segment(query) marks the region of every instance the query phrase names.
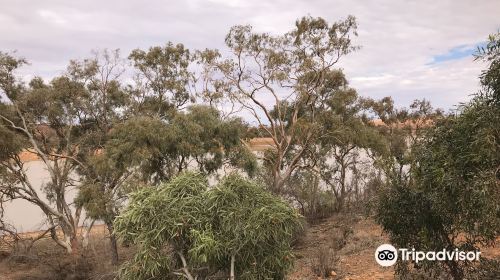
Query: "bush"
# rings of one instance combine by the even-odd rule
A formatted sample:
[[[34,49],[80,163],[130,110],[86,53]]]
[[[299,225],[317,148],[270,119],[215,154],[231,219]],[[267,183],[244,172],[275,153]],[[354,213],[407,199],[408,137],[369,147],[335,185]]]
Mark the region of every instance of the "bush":
[[[332,248],[324,247],[319,249],[315,258],[312,269],[315,274],[320,277],[328,277],[332,276],[332,273],[337,273],[339,261],[340,259]]]
[[[300,227],[300,215],[284,201],[274,196],[255,183],[235,175],[230,175],[213,188],[209,189],[206,178],[199,174],[185,173],[156,188],[142,189],[132,195],[130,203],[124,212],[115,221],[116,233],[121,239],[138,245],[139,249],[134,259],[124,264],[120,273],[121,279],[170,279],[176,275],[181,275],[187,279],[204,278],[215,275],[236,275],[238,279],[283,279],[286,271],[292,264],[291,244],[295,233]]]
[[[457,115],[451,115],[436,124],[425,137],[413,150],[414,160],[411,167],[412,179],[404,184],[397,182],[390,182],[390,188],[381,196],[377,219],[390,234],[392,240],[397,246],[426,251],[452,250],[457,249],[467,251],[477,250],[482,246],[492,245],[500,233],[500,144],[500,131],[498,127],[500,120],[500,92],[498,71],[500,63],[500,34],[491,37],[487,47],[477,55],[489,62],[491,66],[480,76],[484,88],[468,104],[462,105]],[[416,270],[446,272],[455,279],[462,279],[467,271],[476,264],[462,261],[448,261],[446,262],[422,262],[419,266],[413,265]],[[408,271],[408,264],[399,263],[397,271],[403,274]]]
[[[481,259],[481,262],[479,266],[473,268],[468,272],[467,279],[475,280],[490,279],[497,279],[500,274],[500,259]]]
[[[478,247],[491,245],[499,234],[500,224],[500,194],[499,181],[494,174],[500,165],[500,157],[498,125],[500,121],[500,107],[478,96],[471,103],[464,107],[459,115],[451,116],[439,123],[414,150],[415,161],[412,167],[414,178],[405,185],[399,185],[395,181],[381,197],[377,219],[390,234],[393,242],[398,246],[426,251],[452,250],[457,249],[467,251],[478,250]],[[463,279],[465,269],[473,264],[466,262],[451,261],[422,263],[421,269],[431,270],[433,266],[442,266],[455,279]]]
[[[288,183],[288,190],[286,194],[298,207],[309,224],[314,224],[320,222],[320,221],[333,215],[336,210],[335,197],[332,191],[324,190],[320,187],[318,175],[317,177],[313,172],[302,170],[293,174]]]

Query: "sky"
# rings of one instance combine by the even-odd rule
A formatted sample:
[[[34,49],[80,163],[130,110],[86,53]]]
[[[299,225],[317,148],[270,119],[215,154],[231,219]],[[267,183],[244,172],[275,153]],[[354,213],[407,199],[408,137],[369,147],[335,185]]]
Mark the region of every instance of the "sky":
[[[167,42],[182,43],[192,49],[218,48],[225,51],[224,38],[231,26],[239,24],[251,24],[256,31],[281,34],[293,29],[295,20],[303,16],[322,17],[332,23],[353,14],[358,20],[358,37],[353,41],[362,48],[344,58],[339,65],[344,71],[350,83],[360,95],[375,98],[392,96],[398,106],[407,106],[415,99],[429,99],[434,106],[447,110],[462,102],[466,102],[479,88],[478,76],[485,65],[474,60],[472,55],[478,46],[484,44],[489,34],[500,31],[500,0],[467,1],[463,0],[422,0],[416,1],[390,0],[293,0],[259,1],[227,0],[145,1],[105,1],[87,0],[83,1],[51,0],[38,1],[16,0],[0,0],[0,51],[13,52],[27,59],[31,63],[20,72],[26,78],[35,75],[48,79],[63,73],[70,59],[81,59],[91,56],[91,50],[114,49],[119,48],[125,57],[135,48],[147,49],[152,46],[163,45]]]

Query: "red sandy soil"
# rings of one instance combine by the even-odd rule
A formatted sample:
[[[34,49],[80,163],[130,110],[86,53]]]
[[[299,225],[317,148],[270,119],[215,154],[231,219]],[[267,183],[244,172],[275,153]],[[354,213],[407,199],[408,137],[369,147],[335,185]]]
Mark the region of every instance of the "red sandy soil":
[[[388,238],[383,233],[380,227],[371,220],[354,218],[354,221],[348,222],[344,219],[337,217],[332,217],[322,223],[309,228],[303,242],[295,252],[298,258],[295,264],[293,272],[288,277],[289,280],[325,279],[316,275],[312,269],[318,264],[318,255],[322,251],[332,246],[334,236],[339,236],[339,231],[346,225],[351,226],[353,234],[346,239],[346,244],[342,249],[337,250],[338,262],[335,269],[331,274],[335,275],[326,279],[394,279],[394,270],[391,268],[385,268],[378,265],[374,258],[375,249],[380,245],[388,242]]]
[[[382,231],[381,227],[371,219],[359,218],[351,218],[351,222],[347,222],[345,218],[334,216],[319,224],[310,227],[306,232],[303,242],[297,246],[295,253],[298,258],[295,263],[294,268],[287,278],[289,280],[297,280],[342,279],[346,280],[363,279],[394,279],[394,271],[393,267],[382,267],[376,263],[374,256],[375,251],[378,246],[385,243],[390,243],[387,235]],[[318,276],[313,269],[318,263],[318,256],[322,250],[327,252],[329,247],[332,247],[332,240],[339,235],[339,230],[346,224],[352,228],[353,234],[346,239],[346,245],[341,249],[337,251],[338,261],[333,270],[332,276],[327,278]],[[494,247],[485,248],[481,250],[481,257],[496,259],[500,258],[500,238],[498,238]]]
[[[394,271],[392,267],[386,268],[379,266],[374,259],[374,251],[380,244],[389,243],[387,236],[373,220],[359,217],[350,217],[334,216],[318,224],[311,226],[305,230],[304,236],[294,251],[297,258],[292,270],[286,278],[288,280],[310,280],[329,279],[333,280],[340,279],[348,280],[361,279],[394,279]],[[96,226],[91,235],[89,256],[94,260],[95,275],[112,275],[116,267],[112,267],[108,262],[109,258],[108,245],[105,228],[101,226]],[[45,269],[40,264],[31,262],[11,264],[0,256],[0,280],[39,279],[43,278],[32,278]],[[318,256],[322,254],[334,254],[337,261],[332,261],[330,277],[319,277],[313,269],[319,265]],[[66,256],[62,250],[54,247],[51,240],[47,239],[42,241],[34,248],[38,255],[50,255],[51,257]],[[481,256],[492,258],[500,258],[500,238],[495,247],[486,248],[482,250]],[[133,248],[119,247],[121,262],[132,257]],[[352,233],[345,239],[341,238],[343,230],[350,228]],[[344,241],[342,248],[334,250],[339,239]]]

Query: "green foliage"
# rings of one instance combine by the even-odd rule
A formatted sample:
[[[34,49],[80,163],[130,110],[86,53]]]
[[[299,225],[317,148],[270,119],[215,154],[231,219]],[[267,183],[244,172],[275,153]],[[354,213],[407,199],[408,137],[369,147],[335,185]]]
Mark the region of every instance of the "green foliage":
[[[139,116],[134,118],[129,119],[122,123],[117,124],[110,133],[108,142],[106,143],[104,156],[108,157],[108,163],[117,170],[125,170],[132,167],[139,166],[143,177],[146,181],[149,176],[157,172],[156,176],[162,178],[165,171],[162,160],[163,151],[170,147],[165,143],[173,143],[173,137],[169,132],[166,125],[162,120],[145,116]]]
[[[181,44],[174,45],[170,42],[163,47],[151,47],[147,52],[139,49],[133,50],[129,57],[139,74],[137,82],[139,86],[135,92],[136,101],[135,106],[135,110],[147,115],[166,117],[173,111],[190,101],[189,86],[193,79],[193,74],[189,71],[188,67],[193,58],[189,51]]]
[[[346,90],[346,79],[341,70],[334,68],[341,57],[357,49],[352,43],[351,36],[355,36],[357,25],[354,17],[350,16],[346,19],[338,22],[330,23],[321,18],[304,17],[296,21],[294,28],[288,32],[280,35],[254,32],[251,26],[233,26],[224,40],[231,51],[229,57],[224,57],[215,51],[205,51],[200,54],[205,69],[213,70],[206,73],[217,84],[203,96],[211,102],[216,98],[222,99],[226,102],[234,104],[249,112],[259,126],[259,136],[273,139],[275,151],[265,154],[265,173],[269,176],[271,189],[277,193],[286,192],[286,183],[295,170],[313,160],[314,154],[310,146],[316,145],[321,135],[321,125],[319,118],[327,100],[338,91]]]
[[[457,248],[464,250],[477,250],[479,246],[487,246],[492,244],[500,234],[500,193],[498,173],[500,162],[500,132],[498,124],[500,120],[500,108],[495,100],[497,91],[487,95],[479,94],[469,103],[462,106],[459,112],[440,121],[419,141],[412,154],[414,161],[412,165],[413,179],[403,184],[399,181],[392,182],[392,186],[384,193],[379,206],[378,220],[390,234],[393,242],[402,247],[436,251],[446,248],[450,250]],[[433,269],[437,266],[446,265],[451,276],[455,279],[462,279],[466,270],[470,263],[451,261],[446,263],[434,262],[424,263],[422,267],[426,269]],[[400,272],[406,271],[404,265],[400,264]],[[495,61],[491,64],[498,63],[498,55]],[[487,72],[483,77],[494,73]],[[495,90],[493,87],[484,90]]]
[[[0,124],[0,161],[8,160],[8,159],[13,157],[19,154],[24,146],[25,139],[19,135],[9,129],[5,126]]]
[[[316,156],[318,163],[318,172],[320,177],[328,186],[333,195],[334,193],[337,210],[342,210],[346,201],[351,194],[358,195],[358,191],[352,183],[348,182],[348,175],[352,175],[356,179],[362,175],[358,171],[359,164],[358,159],[360,151],[364,151],[374,153],[380,153],[385,148],[383,144],[384,140],[381,135],[368,121],[365,116],[366,110],[365,100],[359,97],[355,90],[348,88],[345,81],[344,86],[336,90],[326,99],[325,106],[316,113],[320,115],[321,131],[321,137],[319,138]]]
[[[479,108],[469,107],[456,117],[452,116],[444,122],[437,124],[435,129],[416,151],[415,183],[410,185],[401,185],[397,183],[385,193],[381,199],[378,220],[391,235],[393,242],[404,247],[414,247],[423,250],[435,250],[459,248],[465,250],[477,249],[479,245],[490,245],[499,234],[500,222],[500,210],[499,206],[500,196],[497,179],[495,173],[500,163],[500,153],[498,152],[499,134],[495,124],[500,120],[500,111],[488,115]],[[457,263],[449,267],[453,276],[461,277],[463,272]],[[457,238],[462,234],[464,239]],[[470,104],[475,106],[480,104]]]
[[[255,177],[259,166],[256,158],[252,151],[245,145],[239,145],[236,146],[231,149],[227,156],[230,165],[237,167],[244,171],[251,178]]]
[[[17,69],[28,63],[24,58],[18,58],[13,55],[6,53],[0,51],[0,90],[2,90],[2,93],[6,95],[7,98],[11,99],[11,98],[15,99],[22,90],[23,86],[19,81],[14,73]],[[0,101],[3,101],[4,97],[0,94]]]
[[[235,175],[230,175],[214,188],[208,190],[208,183],[201,174],[191,173],[184,173],[156,188],[144,188],[132,194],[130,204],[117,219],[115,223],[116,232],[122,239],[139,245],[139,251],[133,260],[122,267],[121,274],[122,279],[170,279],[174,273],[187,274],[183,269],[187,269],[193,276],[205,277],[218,273],[228,274],[232,255],[234,256],[237,277],[243,279],[282,279],[292,262],[291,245],[294,233],[300,226],[300,216],[285,202],[266,192],[261,186]],[[187,262],[186,267],[181,263],[183,257]]]
[[[0,122],[0,163],[6,161],[13,159],[19,160],[18,156],[21,151],[26,144],[26,139],[20,135],[16,133],[5,126]],[[3,196],[10,197],[15,195],[14,192],[9,190],[9,186],[17,184],[19,179],[9,170],[8,166],[2,164],[0,167],[0,204],[4,200]],[[0,210],[0,220],[3,213],[2,209]]]
[[[205,199],[212,219],[210,223],[212,235],[216,236],[216,240],[221,248],[215,254],[216,260],[229,260],[231,255],[236,255],[236,270],[239,279],[283,279],[286,271],[290,267],[292,258],[290,245],[296,230],[300,227],[299,216],[287,203],[267,192],[261,186],[236,175],[229,175],[217,186],[208,192]]]
[[[439,109],[434,109],[428,100],[414,100],[407,110],[407,108],[395,108],[391,97],[384,98],[379,101],[374,101],[369,99],[365,100],[365,106],[369,107],[380,119],[383,122],[376,127],[379,136],[371,139],[383,140],[374,142],[372,153],[375,159],[375,164],[383,173],[387,177],[387,181],[396,184],[404,184],[412,180],[412,166],[415,161],[413,147],[420,141],[425,138],[425,134],[439,119],[443,117],[443,112]]]
[[[139,245],[139,251],[133,260],[126,264],[121,272],[123,279],[170,279],[170,263],[167,253],[161,251],[169,249],[164,246],[171,245],[173,250],[186,253],[191,243],[191,230],[204,221],[204,209],[202,194],[207,190],[207,181],[199,174],[188,173],[175,178],[167,184],[162,185],[157,188],[143,188],[130,195],[130,204],[115,221],[116,234],[126,242],[130,242]]]
[[[215,173],[225,162],[242,169],[251,174],[255,172],[256,164],[255,158],[241,142],[246,130],[246,126],[241,119],[233,118],[225,120],[221,119],[218,111],[208,106],[196,105],[188,108],[187,112],[177,112],[170,122],[166,122],[158,118],[143,116],[132,118],[116,126],[111,133],[106,149],[106,154],[119,170],[135,166],[139,166],[144,181],[160,182],[168,179],[182,171],[190,168],[194,168],[207,174]],[[196,164],[188,165],[193,160]]]
[[[487,69],[483,71],[480,77],[481,83],[484,87],[484,88],[480,95],[490,97],[490,100],[498,105],[500,102],[500,32],[498,32],[489,36],[487,45],[478,49],[478,51],[476,55],[476,59],[482,60],[488,63],[489,65]]]

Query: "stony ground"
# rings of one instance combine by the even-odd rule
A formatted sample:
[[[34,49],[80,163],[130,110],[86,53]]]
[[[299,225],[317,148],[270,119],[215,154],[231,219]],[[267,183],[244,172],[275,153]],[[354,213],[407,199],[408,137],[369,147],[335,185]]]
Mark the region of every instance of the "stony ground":
[[[389,243],[388,237],[373,220],[359,217],[352,217],[334,216],[308,228],[301,243],[297,247],[295,251],[297,258],[294,268],[287,278],[288,280],[333,279],[353,280],[358,279],[394,279],[394,271],[393,267],[385,268],[380,266],[375,262],[374,254],[377,247],[382,244]],[[500,259],[500,237],[494,246],[481,249],[481,257]],[[351,233],[344,238],[343,231]]]
[[[348,280],[361,279],[394,279],[394,270],[390,268],[385,268],[378,265],[374,258],[375,249],[381,244],[389,243],[387,237],[373,220],[354,216],[349,217],[343,216],[334,216],[314,225],[308,227],[304,232],[300,242],[296,246],[294,252],[297,258],[293,268],[287,277],[287,280],[329,279],[333,280],[340,279]],[[15,261],[8,261],[12,257],[0,256],[0,280],[37,280],[54,279],[55,275],[61,276],[59,271],[64,271],[64,258],[59,258],[54,262],[53,257],[66,255],[59,249],[55,249],[50,239],[45,242],[40,242],[34,250],[37,257],[37,262],[28,258]],[[111,280],[115,269],[104,259],[108,261],[106,232],[104,228],[96,227],[88,257],[93,263],[92,270],[85,279]],[[482,256],[490,258],[500,258],[500,238],[496,247],[482,249]],[[131,248],[120,247],[120,253],[122,261],[132,257],[133,252]],[[44,259],[51,260],[49,266],[43,263]],[[85,270],[84,264],[79,270]],[[74,279],[65,277],[60,279]]]
[[[387,236],[383,234],[381,228],[370,219],[352,218],[348,218],[335,216],[328,219],[319,224],[311,226],[306,232],[304,239],[295,251],[297,258],[294,268],[288,279],[293,280],[320,279],[393,279],[393,268],[384,268],[378,265],[374,258],[375,249],[380,245],[388,242]],[[343,232],[347,232],[346,236]]]

